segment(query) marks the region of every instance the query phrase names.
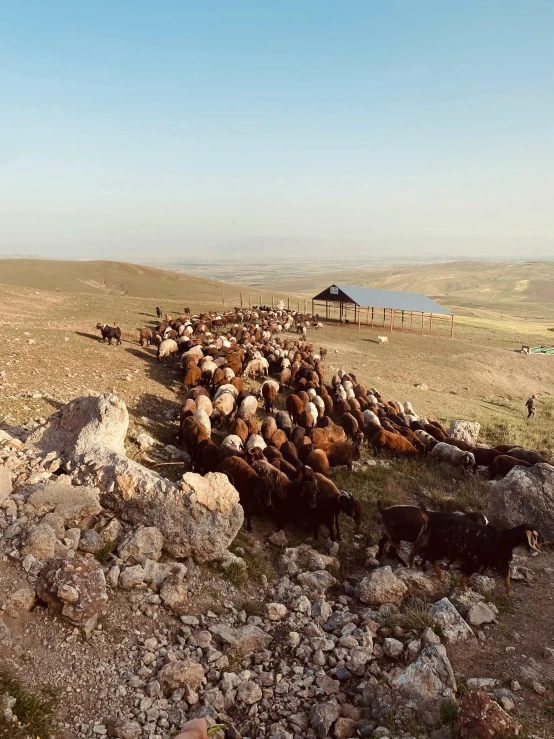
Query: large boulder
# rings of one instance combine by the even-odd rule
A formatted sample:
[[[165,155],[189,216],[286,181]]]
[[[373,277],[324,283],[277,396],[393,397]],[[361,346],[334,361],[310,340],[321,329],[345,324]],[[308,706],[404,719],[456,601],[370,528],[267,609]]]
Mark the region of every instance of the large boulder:
[[[100,446],[119,454],[126,454],[124,445],[129,423],[129,416],[125,403],[113,394],[106,393],[99,396],[87,396],[76,399],[64,406],[49,418],[46,426],[41,427],[29,435],[27,442],[45,452],[58,452],[66,461],[77,455],[83,455],[91,452]]]
[[[54,531],[51,526],[45,523],[41,523],[31,529],[28,534],[21,552],[24,557],[31,555],[38,560],[49,560],[57,556],[61,556],[63,552],[64,548],[62,544],[58,539]]]
[[[87,638],[95,627],[99,616],[107,600],[106,585],[103,571],[99,563],[93,557],[86,557],[76,554],[73,559],[52,559],[40,571],[36,585],[36,592],[39,599],[47,604],[50,612],[80,629]]]
[[[460,440],[472,445],[476,445],[479,434],[481,428],[480,423],[462,420],[453,420],[450,425],[448,431],[449,436]]]
[[[408,705],[415,707],[422,701],[431,700],[443,695],[454,694],[457,688],[454,674],[445,649],[443,645],[432,645],[423,650],[416,661],[404,668],[392,672],[389,681],[392,688],[397,690],[406,701]]]
[[[362,602],[373,605],[380,605],[386,603],[399,604],[407,593],[408,591],[406,584],[395,575],[390,566],[385,566],[379,568],[362,580],[359,584],[359,597]]]
[[[459,722],[461,739],[514,739],[519,736],[522,727],[517,721],[506,713],[493,699],[490,695],[479,691],[470,691],[463,696],[460,705]]]
[[[526,523],[539,528],[545,539],[551,542],[554,538],[554,467],[545,463],[541,463],[528,468],[519,466],[513,468],[506,477],[492,485],[489,501],[488,516],[492,524],[503,529],[517,526]]]
[[[238,492],[222,473],[197,474],[187,473],[180,484],[174,483],[128,458],[124,450],[124,440],[128,425],[128,414],[124,403],[114,395],[107,393],[98,397],[87,396],[74,401],[50,417],[48,424],[30,435],[27,441],[41,451],[58,451],[71,470],[74,482],[108,491],[102,503],[116,511],[119,518],[135,525],[153,526],[160,530],[164,539],[164,549],[173,557],[191,557],[200,562],[221,560],[243,524],[243,510],[240,505]]]

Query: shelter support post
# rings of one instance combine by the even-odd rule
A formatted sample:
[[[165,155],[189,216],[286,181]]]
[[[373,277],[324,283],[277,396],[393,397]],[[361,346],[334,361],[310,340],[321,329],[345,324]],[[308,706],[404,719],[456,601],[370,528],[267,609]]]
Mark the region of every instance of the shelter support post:
[[[411,311],[410,314],[410,332],[413,328],[413,311]]]
[[[433,315],[431,312],[430,317],[430,334],[432,334],[432,325],[433,319]]]
[[[424,314],[422,311],[421,316],[421,334],[423,337],[424,333]]]
[[[395,315],[395,310],[393,309],[391,309],[390,328],[390,332],[394,331],[393,330],[393,326]]]
[[[453,338],[454,334],[454,315],[452,315],[451,320],[451,329],[450,338]]]

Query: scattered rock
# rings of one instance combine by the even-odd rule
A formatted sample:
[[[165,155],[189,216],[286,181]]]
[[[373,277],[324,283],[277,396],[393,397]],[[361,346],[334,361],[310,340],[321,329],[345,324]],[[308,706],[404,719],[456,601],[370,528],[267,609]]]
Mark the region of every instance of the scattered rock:
[[[431,606],[430,613],[441,628],[444,638],[448,642],[454,642],[474,637],[472,630],[460,615],[448,598],[443,598]]]
[[[409,703],[407,704],[415,707],[420,701],[433,699],[444,694],[453,694],[456,690],[456,683],[451,665],[448,659],[444,645],[428,646],[423,650],[416,661],[405,668],[391,672],[390,680],[391,686],[397,690]]]
[[[164,665],[158,674],[157,678],[164,693],[169,694],[179,688],[187,687],[195,691],[204,681],[204,670],[201,664],[190,660],[178,660]]]
[[[471,691],[464,695],[460,703],[459,725],[461,739],[514,739],[520,735],[521,725],[511,717],[488,695],[482,692]]]
[[[8,468],[4,466],[0,466],[0,506],[8,499],[12,492],[12,487],[11,474]]]
[[[98,618],[107,600],[106,585],[103,570],[95,559],[76,554],[73,559],[53,559],[44,566],[37,579],[36,592],[39,599],[47,604],[50,612],[78,628],[88,637],[96,626]]]
[[[470,608],[466,617],[468,623],[473,626],[478,627],[484,624],[492,623],[497,619],[491,608],[485,603],[477,603]]]
[[[377,605],[388,603],[399,604],[407,593],[408,589],[404,582],[397,577],[393,572],[391,566],[386,566],[378,569],[359,583],[359,589],[358,593],[361,601],[368,604]]]
[[[266,603],[265,610],[267,618],[272,621],[279,621],[286,617],[288,610],[286,606],[282,604],[278,603]]]
[[[157,561],[161,558],[164,541],[163,535],[159,529],[153,526],[141,526],[121,543],[118,549],[118,555],[124,561],[130,561],[136,563],[142,563],[146,559]]]
[[[181,576],[173,574],[166,578],[160,590],[160,596],[165,606],[174,613],[179,615],[186,614],[188,598],[187,589],[182,580]]]
[[[320,738],[324,739],[330,735],[330,730],[332,725],[340,717],[340,708],[338,704],[333,701],[322,703],[314,704],[310,711],[310,724]]]

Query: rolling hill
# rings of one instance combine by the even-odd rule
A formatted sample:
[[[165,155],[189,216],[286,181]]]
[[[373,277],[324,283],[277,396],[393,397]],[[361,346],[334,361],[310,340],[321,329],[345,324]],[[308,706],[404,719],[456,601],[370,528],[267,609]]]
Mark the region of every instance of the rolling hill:
[[[228,297],[233,300],[237,298],[240,288],[235,286],[231,289],[223,283],[146,266],[114,261],[66,261],[34,259],[1,259],[0,264],[0,283],[62,293],[82,293],[94,295],[126,295],[132,297],[199,302],[221,302],[222,291],[229,290]]]
[[[470,299],[479,302],[526,301],[536,303],[554,302],[554,262],[527,262],[509,263],[487,262],[454,262],[394,269],[356,270],[340,271],[318,274],[313,277],[283,281],[265,282],[263,290],[293,291],[297,293],[312,295],[333,283],[351,284],[411,292],[421,292],[433,298]]]

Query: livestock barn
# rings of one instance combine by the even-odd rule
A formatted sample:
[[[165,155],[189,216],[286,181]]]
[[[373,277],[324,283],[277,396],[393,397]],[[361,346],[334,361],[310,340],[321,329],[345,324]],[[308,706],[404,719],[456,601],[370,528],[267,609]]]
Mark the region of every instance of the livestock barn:
[[[436,332],[437,324],[444,325],[447,320],[451,339],[454,332],[454,315],[449,311],[428,297],[422,294],[334,284],[312,298],[312,314],[321,314],[324,308],[326,318],[357,324],[360,329],[362,324],[374,327],[381,327],[391,331],[413,331],[422,335]]]

